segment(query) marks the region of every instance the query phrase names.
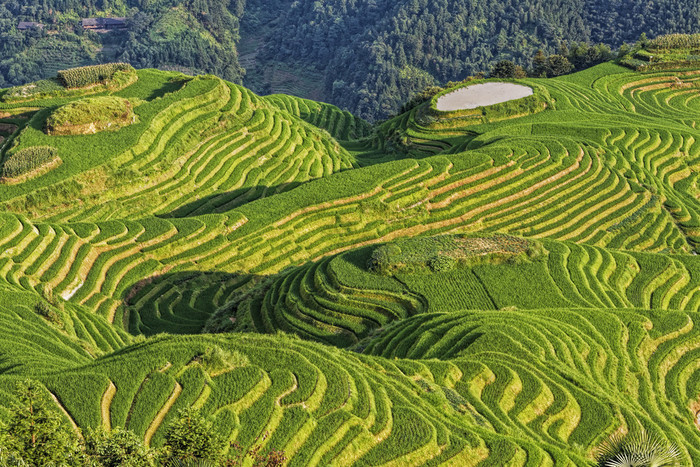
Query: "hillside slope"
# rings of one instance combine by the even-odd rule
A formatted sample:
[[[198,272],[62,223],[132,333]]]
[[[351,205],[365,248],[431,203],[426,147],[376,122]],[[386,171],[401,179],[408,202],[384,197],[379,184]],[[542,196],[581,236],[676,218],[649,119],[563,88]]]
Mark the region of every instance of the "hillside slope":
[[[0,91],[1,167],[18,158],[28,163],[24,178],[3,177],[0,189],[0,394],[4,417],[15,382],[28,376],[44,383],[76,428],[126,426],[153,447],[162,445],[165,428],[180,408],[193,406],[212,419],[219,433],[247,447],[266,431],[265,448],[283,449],[292,465],[592,465],[597,447],[615,432],[634,431],[640,426],[679,446],[684,464],[700,463],[700,433],[696,425],[700,396],[695,320],[700,306],[700,204],[697,114],[699,70],[638,73],[609,63],[564,78],[519,80],[534,89],[532,97],[469,111],[438,112],[435,98],[375,127],[331,105],[283,95],[265,97],[211,75],[192,78],[179,73],[123,67],[111,79],[79,89],[26,87]],[[45,121],[79,107],[89,115],[96,98],[114,97],[134,112],[124,126],[72,135],[47,134]],[[228,366],[212,369],[201,357],[219,349],[232,355]]]

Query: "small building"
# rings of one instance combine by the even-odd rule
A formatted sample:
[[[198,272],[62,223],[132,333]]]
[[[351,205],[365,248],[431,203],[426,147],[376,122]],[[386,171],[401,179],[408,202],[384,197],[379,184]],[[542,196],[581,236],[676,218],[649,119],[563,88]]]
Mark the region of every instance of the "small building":
[[[82,19],[82,27],[86,30],[101,30],[105,31],[114,30],[127,29],[127,25],[126,18],[120,17],[111,18],[109,17],[101,17],[97,18],[88,18]]]
[[[26,21],[20,21],[17,27],[18,30],[26,31],[27,30],[36,29],[43,30],[44,26],[42,23]]]

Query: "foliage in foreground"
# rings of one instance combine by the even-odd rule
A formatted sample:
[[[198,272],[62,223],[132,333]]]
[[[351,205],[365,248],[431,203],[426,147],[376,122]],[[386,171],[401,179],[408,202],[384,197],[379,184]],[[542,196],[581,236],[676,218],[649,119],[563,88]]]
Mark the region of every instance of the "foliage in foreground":
[[[178,419],[169,426],[165,434],[166,445],[170,450],[170,457],[185,461],[193,461],[199,459],[214,462],[218,462],[222,460],[224,452],[224,442],[213,430],[211,423],[193,409],[189,408],[179,411]]]
[[[117,427],[110,432],[103,429],[89,431],[82,445],[86,461],[91,462],[100,467],[142,467],[155,465],[157,455],[156,451],[145,447],[142,441],[132,432]]]
[[[598,465],[602,467],[661,467],[675,465],[680,458],[680,453],[677,446],[662,439],[655,435],[651,435],[643,429],[632,433],[614,435],[599,448]]]
[[[12,411],[10,420],[0,433],[0,445],[5,448],[8,458],[22,459],[33,465],[38,465],[42,466],[72,462],[77,449],[77,436],[66,426],[57,410],[53,407],[45,390],[39,383],[32,381],[24,381],[17,386],[17,405]]]
[[[248,458],[252,460],[254,466],[271,467],[282,465],[286,458],[282,451],[264,451],[258,442],[248,449],[235,442],[230,446],[215,432],[212,423],[192,408],[180,410],[176,419],[166,428],[165,443],[162,448],[149,448],[131,431],[118,427],[108,431],[103,428],[88,431],[82,440],[70,427],[50,399],[45,388],[37,381],[27,380],[18,384],[16,391],[17,403],[10,411],[11,415],[7,424],[0,429],[0,465],[31,465],[42,466],[59,465],[101,467],[143,467],[160,465],[183,466],[241,466]]]

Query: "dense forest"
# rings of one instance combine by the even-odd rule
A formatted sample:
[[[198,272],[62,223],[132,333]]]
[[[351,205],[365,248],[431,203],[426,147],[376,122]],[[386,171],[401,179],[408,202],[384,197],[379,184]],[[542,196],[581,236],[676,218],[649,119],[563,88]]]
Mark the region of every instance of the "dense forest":
[[[285,15],[275,15],[268,10],[251,8],[257,2],[269,4],[260,0],[249,0],[251,14],[243,17],[244,30],[260,29],[255,22],[271,21],[262,60],[297,61],[317,68],[325,77],[325,87],[331,102],[349,109],[366,118],[381,118],[391,114],[412,94],[430,85],[461,79],[481,71],[488,72],[496,61],[508,59],[529,69],[539,48],[547,54],[557,53],[564,42],[568,42],[570,50],[580,43],[604,43],[615,48],[626,42],[634,42],[643,31],[651,36],[672,32],[692,32],[697,26],[700,15],[697,1],[661,0],[654,2],[643,0],[496,0],[490,2],[442,0],[332,0],[277,0],[274,10],[286,10]],[[247,28],[250,21],[256,26]]]
[[[12,1],[0,0],[0,85],[19,84],[50,76],[58,69],[107,61],[127,61],[138,67],[172,68],[192,73],[210,72],[234,81],[240,81],[242,73],[237,60],[236,44],[238,40],[239,18],[243,12],[244,0],[90,0],[86,1],[66,0],[46,0]],[[81,27],[81,19],[93,16],[125,17],[128,28],[101,34]],[[44,25],[43,29],[18,30],[18,21],[34,21]]]
[[[30,81],[51,74],[58,68],[110,60],[127,61],[138,67],[160,67],[192,72],[210,72],[247,85],[261,93],[280,91],[255,73],[276,64],[316,74],[325,99],[372,121],[394,114],[409,97],[430,86],[461,80],[480,71],[489,72],[498,61],[509,60],[529,70],[538,67],[535,58],[541,49],[545,55],[576,53],[580,63],[574,63],[572,70],[599,62],[601,48],[584,45],[602,43],[614,49],[624,43],[632,43],[645,31],[649,37],[664,33],[693,32],[700,19],[699,0],[611,0],[494,0],[486,3],[471,0],[129,0],[0,0],[0,86]],[[127,30],[102,34],[81,30],[79,18],[95,15],[126,16],[129,26]],[[248,79],[238,61],[239,36],[257,44],[255,60],[248,64]],[[17,31],[18,20],[39,21],[46,25],[44,30]]]

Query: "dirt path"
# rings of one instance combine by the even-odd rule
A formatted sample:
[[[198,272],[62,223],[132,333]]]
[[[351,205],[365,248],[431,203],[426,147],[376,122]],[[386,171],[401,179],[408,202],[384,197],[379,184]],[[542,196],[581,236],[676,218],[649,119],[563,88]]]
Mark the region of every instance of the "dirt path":
[[[101,405],[102,425],[106,431],[111,431],[111,420],[110,411],[112,400],[115,394],[117,389],[113,382],[111,380],[110,383],[102,398]]]
[[[168,399],[164,405],[160,410],[145,433],[144,442],[145,446],[150,446],[150,442],[157,429],[159,428],[163,420],[179,396],[182,391],[182,388],[180,384],[176,382],[175,387],[171,395]]]

